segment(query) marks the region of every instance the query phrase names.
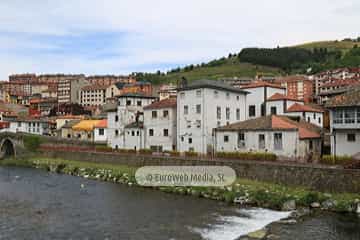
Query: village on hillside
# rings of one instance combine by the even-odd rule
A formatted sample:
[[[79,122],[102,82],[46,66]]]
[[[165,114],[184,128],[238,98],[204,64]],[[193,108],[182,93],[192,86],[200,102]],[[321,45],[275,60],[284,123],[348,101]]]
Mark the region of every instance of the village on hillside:
[[[96,76],[53,74],[44,75],[28,74],[10,75],[8,81],[0,82],[0,124],[1,132],[17,132],[93,142],[104,148],[120,151],[160,154],[218,157],[222,156],[235,157],[240,153],[274,155],[278,161],[289,161],[307,163],[317,163],[323,160],[323,156],[344,157],[360,159],[360,68],[341,68],[330,70],[313,75],[294,75],[279,77],[259,76],[252,78],[230,78],[214,80],[202,79],[190,82],[184,78],[173,84],[164,84],[156,86],[146,81],[138,81],[134,76]]]

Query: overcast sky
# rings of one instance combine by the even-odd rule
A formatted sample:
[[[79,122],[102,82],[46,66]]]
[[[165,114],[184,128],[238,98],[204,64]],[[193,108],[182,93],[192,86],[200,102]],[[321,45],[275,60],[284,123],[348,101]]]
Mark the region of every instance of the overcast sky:
[[[127,74],[136,71],[147,71],[166,70],[173,67],[205,61],[224,56],[231,52],[238,52],[244,47],[271,47],[291,45],[309,41],[342,39],[346,37],[360,37],[360,0],[354,0],[240,0],[92,0],[63,0],[59,1],[41,0],[0,0],[0,80],[6,80],[9,74],[29,72],[41,73]]]

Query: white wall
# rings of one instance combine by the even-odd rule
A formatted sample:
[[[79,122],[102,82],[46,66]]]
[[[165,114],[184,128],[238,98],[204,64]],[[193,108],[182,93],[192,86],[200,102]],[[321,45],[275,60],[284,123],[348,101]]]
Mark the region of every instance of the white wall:
[[[204,154],[212,152],[214,142],[213,129],[224,125],[246,120],[246,94],[225,91],[216,89],[203,88],[178,92],[177,101],[177,130],[178,134],[177,139],[177,149],[181,152],[189,151],[192,149],[196,152]],[[221,107],[221,119],[217,119],[217,107]],[[226,120],[226,108],[230,108],[230,118]],[[201,114],[196,113],[196,106],[201,104]],[[236,119],[236,109],[239,109],[240,113],[240,118]],[[184,105],[188,106],[188,114],[184,114]],[[201,92],[200,96],[195,93],[200,90]],[[192,143],[188,142],[191,138]]]
[[[43,122],[27,122],[29,121],[24,122],[20,122],[16,121],[18,122],[10,122],[10,126],[8,130],[9,131],[14,133],[18,132],[29,133],[38,135],[42,135],[45,134],[48,127],[48,124]]]
[[[125,149],[130,149],[137,150],[144,149],[145,147],[145,141],[144,130],[139,128],[125,128],[124,144],[123,147]]]
[[[296,131],[248,131],[244,132],[245,136],[245,147],[238,146],[238,132],[234,131],[229,131],[227,132],[217,132],[216,137],[216,150],[219,152],[232,152],[236,151],[243,152],[247,152],[251,151],[256,152],[263,152],[267,151],[283,157],[294,158],[298,156],[297,150],[299,145],[298,132]],[[274,149],[274,133],[282,133],[283,149],[279,150]],[[265,149],[259,149],[259,135],[264,133],[265,137]],[[228,142],[224,142],[224,136],[226,135],[230,137]]]
[[[352,130],[337,130],[332,134],[335,136],[331,136],[331,149],[332,155],[342,156],[343,155],[349,155],[351,156],[360,153],[360,129],[354,130],[356,129]],[[356,141],[354,142],[349,142],[347,138],[349,133],[350,134],[355,134],[355,137]],[[335,143],[335,139],[333,138],[336,138],[336,145]]]
[[[177,119],[176,108],[163,108],[159,109],[149,109],[144,111],[144,117],[145,141],[145,146],[148,150],[152,146],[161,146],[164,151],[170,151],[174,150],[173,147],[174,145],[176,149],[177,131],[176,133],[177,127],[176,129]],[[152,118],[152,111],[157,111],[157,118]],[[149,131],[151,128],[154,132],[154,135],[152,136],[149,135]],[[164,129],[168,129],[168,136],[164,136]],[[163,113],[164,111],[168,111],[168,116],[164,118]]]
[[[105,128],[94,128],[94,142],[107,142],[107,129]],[[103,135],[100,135],[100,129],[104,130],[103,131]]]

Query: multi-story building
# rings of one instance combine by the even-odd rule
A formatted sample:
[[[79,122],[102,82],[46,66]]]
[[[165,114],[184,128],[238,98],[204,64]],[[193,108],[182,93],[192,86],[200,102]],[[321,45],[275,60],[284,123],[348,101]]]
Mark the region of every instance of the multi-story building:
[[[80,78],[76,79],[63,79],[59,80],[57,87],[57,96],[59,104],[64,103],[80,103],[80,98],[79,91],[86,86],[91,85],[84,79],[86,78]]]
[[[177,130],[176,123],[177,125],[177,113],[176,106],[177,102],[176,98],[167,98],[156,102],[144,107],[144,118],[145,144],[145,148],[160,152],[165,151],[171,151],[176,150]]]
[[[354,155],[360,153],[360,88],[356,88],[344,94],[335,97],[331,99],[327,102],[326,106],[330,111],[330,120],[331,142],[331,151],[333,155]]]
[[[90,76],[86,77],[86,80],[92,85],[98,85],[105,86],[109,86],[118,82],[131,84],[136,82],[136,80],[130,76],[126,76],[106,75],[93,75],[95,76]]]
[[[94,126],[94,142],[98,143],[102,143],[106,144],[107,142],[107,119],[103,119]]]
[[[179,88],[177,99],[177,150],[181,152],[192,151],[204,154],[212,154],[214,150],[214,129],[220,126],[227,125],[238,121],[242,121],[246,119],[246,98],[247,92],[241,89],[230,86],[223,83],[209,80],[199,80],[188,85],[186,84]]]
[[[276,83],[282,84],[280,85],[287,89],[287,91],[286,95],[292,98],[293,98],[304,101],[306,103],[312,102],[313,100],[314,93],[313,88],[313,81],[309,80],[308,77],[304,76],[300,76],[294,75],[296,76],[290,76],[276,79]]]
[[[265,116],[269,114],[271,114],[266,112],[268,99],[272,96],[277,93],[284,95],[286,94],[286,88],[283,87],[277,84],[273,84],[265,82],[259,81],[248,85],[242,88],[244,90],[250,93],[247,97],[246,100],[247,118],[256,118],[261,116]]]
[[[82,88],[79,91],[80,100],[80,104],[83,106],[100,106],[106,103],[106,90],[108,86],[96,85],[92,85],[90,86],[86,86]]]
[[[147,82],[134,82],[136,83],[126,84],[125,84],[121,90],[121,93],[119,94],[136,93],[140,93],[146,95],[152,95],[152,87],[151,83]]]
[[[161,86],[160,87],[158,91],[159,96],[160,100],[160,101],[169,98],[173,98],[177,96],[177,86],[173,84],[165,84]]]
[[[322,84],[319,89],[318,99],[318,103],[324,105],[327,101],[333,97],[340,95],[350,90],[354,87],[360,85],[360,78],[358,79],[350,78],[352,79],[347,79],[343,80],[339,79],[332,79],[328,81],[330,82],[324,83]]]
[[[44,119],[32,118],[16,118],[18,119],[10,120],[9,132],[12,132],[17,133],[17,132],[34,134],[39,135],[51,135],[52,133],[52,123],[48,120]]]
[[[143,113],[143,107],[148,105],[155,101],[156,97],[141,94],[129,93],[128,94],[124,94],[117,97],[117,105],[115,108],[111,108],[107,109],[108,129],[107,133],[108,139],[108,145],[114,148],[124,148],[127,146],[125,142],[125,126],[128,126],[129,124],[141,122],[141,118]]]

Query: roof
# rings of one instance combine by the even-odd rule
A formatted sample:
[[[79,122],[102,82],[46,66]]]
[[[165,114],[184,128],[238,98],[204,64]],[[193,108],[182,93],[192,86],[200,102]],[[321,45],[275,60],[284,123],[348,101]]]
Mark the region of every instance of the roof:
[[[339,107],[343,107],[360,106],[360,87],[359,87],[345,93],[341,95],[336,96],[332,98],[326,103],[326,107],[330,108]]]
[[[81,120],[80,122],[72,127],[73,130],[78,131],[91,131],[93,130],[95,125],[96,125],[101,121],[99,120]]]
[[[107,119],[102,119],[104,120],[100,120],[95,126],[95,128],[107,128]]]
[[[72,128],[72,127],[80,122],[80,120],[71,120],[67,122],[61,127],[64,128]]]
[[[242,87],[242,89],[256,88],[263,87],[269,87],[282,89],[286,89],[286,88],[281,86],[278,84],[274,84],[262,81],[257,81]]]
[[[320,87],[320,88],[331,87],[346,86],[353,85],[351,86],[356,85],[360,85],[360,79],[347,79],[343,80],[339,80],[333,81],[326,83],[322,84]]]
[[[121,90],[126,84],[127,83],[121,82],[117,82],[113,84],[115,85],[117,89]]]
[[[203,79],[205,80],[199,80],[195,81],[188,85],[180,88],[179,87],[178,91],[193,90],[193,89],[206,88],[216,89],[220,90],[229,91],[242,94],[248,94],[248,92],[243,90],[239,88],[232,87],[232,86],[225,83],[221,81],[209,80]]]
[[[176,108],[177,104],[177,99],[175,98],[169,98],[159,101],[155,102],[149,105],[144,107],[144,110],[153,109],[170,108]]]
[[[217,128],[217,131],[239,131],[243,130],[254,131],[264,130],[271,131],[299,131],[299,138],[302,139],[321,138],[321,129],[315,125],[304,121],[303,120],[297,121],[290,119],[290,117],[273,115],[262,117],[232,124],[223,127]]]
[[[122,98],[127,97],[127,98],[131,97],[132,98],[149,98],[153,99],[157,98],[157,97],[149,95],[148,95],[141,93],[126,93],[122,94],[118,96],[115,97]]]
[[[304,105],[296,103],[294,104],[287,109],[287,112],[314,112],[323,113],[324,111],[320,109],[318,109],[308,105]]]
[[[283,94],[277,93],[275,93],[275,94],[271,96],[271,97],[266,100],[271,101],[286,100],[296,101],[303,102],[303,101],[296,98],[291,97]]]
[[[81,89],[82,91],[86,91],[99,90],[106,90],[108,86],[102,85],[88,85],[90,86],[86,86]]]
[[[143,128],[143,122],[135,122],[131,123],[125,126],[125,128]]]

